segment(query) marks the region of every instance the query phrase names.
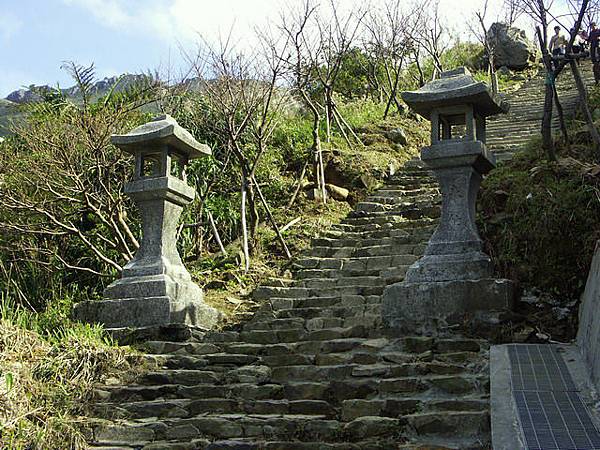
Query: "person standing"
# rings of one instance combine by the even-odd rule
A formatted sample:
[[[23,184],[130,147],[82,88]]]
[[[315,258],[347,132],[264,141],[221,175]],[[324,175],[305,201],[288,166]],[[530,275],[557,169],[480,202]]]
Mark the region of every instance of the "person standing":
[[[564,35],[560,31],[562,30],[558,25],[554,27],[555,34],[551,37],[549,45],[549,49],[552,55],[554,56],[565,55],[566,47],[568,43]]]
[[[595,22],[591,22],[591,29],[589,35],[588,40],[590,44],[590,56],[593,63],[598,63],[598,47],[600,40],[600,30],[597,26]]]

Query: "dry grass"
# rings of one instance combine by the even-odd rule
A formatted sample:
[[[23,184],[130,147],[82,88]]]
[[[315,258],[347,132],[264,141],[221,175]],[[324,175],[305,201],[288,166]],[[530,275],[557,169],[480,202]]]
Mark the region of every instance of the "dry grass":
[[[119,375],[125,377],[137,360],[129,349],[116,347],[103,334],[100,328],[74,323],[68,323],[48,335],[41,334],[36,319],[36,315],[3,302],[0,320],[0,449],[79,449],[86,448],[84,436],[81,432],[94,385],[107,376]]]

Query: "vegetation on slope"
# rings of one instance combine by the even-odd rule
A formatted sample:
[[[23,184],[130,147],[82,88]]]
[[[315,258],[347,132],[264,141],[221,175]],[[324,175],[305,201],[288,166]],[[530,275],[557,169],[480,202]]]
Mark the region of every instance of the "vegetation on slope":
[[[55,301],[48,305],[44,312],[37,314],[27,310],[5,297],[0,303],[0,447],[8,449],[82,449],[87,447],[81,429],[88,402],[92,394],[93,386],[111,376],[117,376],[122,379],[131,375],[134,368],[140,368],[140,363],[130,350],[113,344],[100,327],[71,322],[68,316],[70,303]]]
[[[592,141],[583,121],[575,118],[570,125],[570,143],[559,140],[556,147],[558,157],[556,162],[545,161],[540,139],[532,140],[528,149],[492,172],[484,181],[479,201],[480,211],[479,227],[487,244],[487,251],[493,258],[499,273],[520,283],[526,290],[526,299],[540,298],[531,304],[521,303],[521,307],[533,329],[556,340],[567,341],[574,338],[577,328],[577,309],[579,298],[584,288],[596,243],[600,236],[600,167],[595,161]],[[596,86],[589,97],[592,109],[600,108],[600,90]]]

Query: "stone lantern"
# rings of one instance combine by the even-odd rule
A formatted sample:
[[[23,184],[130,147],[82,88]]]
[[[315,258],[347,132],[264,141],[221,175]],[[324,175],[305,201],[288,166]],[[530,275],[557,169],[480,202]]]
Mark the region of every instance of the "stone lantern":
[[[195,198],[195,189],[186,183],[186,167],[190,159],[211,155],[210,147],[198,142],[170,116],[163,115],[123,135],[113,135],[110,142],[135,157],[134,180],[125,185],[125,193],[132,198],[138,207],[142,223],[142,239],[134,258],[124,266],[122,277],[105,288],[103,301],[85,302],[77,305],[76,316],[88,321],[102,323],[108,328],[138,328],[179,324],[210,328],[218,321],[221,313],[204,303],[202,290],[192,281],[189,273],[183,265],[176,246],[176,234],[179,218],[183,208]]]
[[[388,286],[383,297],[383,318],[388,327],[411,331],[427,331],[454,324],[509,308],[513,298],[513,286],[511,281],[492,279],[493,267],[491,260],[482,250],[482,243],[477,231],[475,220],[476,198],[483,176],[495,167],[495,157],[486,147],[486,117],[508,111],[507,105],[492,94],[485,83],[475,81],[467,69],[462,68],[442,73],[440,78],[429,83],[417,91],[402,93],[402,99],[415,111],[431,121],[431,145],[421,150],[421,159],[434,173],[440,184],[442,196],[442,210],[440,222],[429,242],[424,256],[409,268],[403,282]]]

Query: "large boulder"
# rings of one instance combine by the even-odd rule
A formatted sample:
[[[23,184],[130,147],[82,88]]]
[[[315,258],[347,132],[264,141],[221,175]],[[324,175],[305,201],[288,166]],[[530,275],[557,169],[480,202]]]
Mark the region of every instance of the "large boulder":
[[[492,24],[488,32],[488,39],[494,51],[494,62],[496,67],[500,67],[505,66],[510,69],[519,70],[527,68],[536,59],[537,51],[535,46],[527,37],[524,31],[514,27],[510,27],[506,24],[497,22]]]

